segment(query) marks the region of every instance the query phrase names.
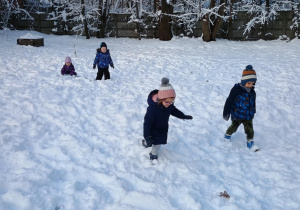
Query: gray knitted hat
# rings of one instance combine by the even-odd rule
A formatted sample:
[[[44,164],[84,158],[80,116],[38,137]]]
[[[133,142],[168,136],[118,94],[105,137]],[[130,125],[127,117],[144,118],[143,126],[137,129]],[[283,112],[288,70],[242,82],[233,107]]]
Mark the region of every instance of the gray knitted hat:
[[[175,90],[174,90],[172,86],[169,82],[169,79],[164,77],[165,78],[162,78],[161,82],[161,86],[158,92],[158,99],[173,98],[177,97],[176,96]]]

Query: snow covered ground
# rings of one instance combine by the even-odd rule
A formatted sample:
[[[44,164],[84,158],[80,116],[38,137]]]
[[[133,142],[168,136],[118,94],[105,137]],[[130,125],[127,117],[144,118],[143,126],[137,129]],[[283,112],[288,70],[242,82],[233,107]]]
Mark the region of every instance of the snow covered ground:
[[[181,38],[165,42],[157,40],[140,40],[124,38],[87,39],[83,37],[46,35],[36,32],[29,32],[34,36],[45,38],[45,47],[17,46],[17,38],[26,35],[28,31],[0,31],[0,163],[0,210],[89,210],[116,209],[129,210],[158,209],[162,210],[235,209],[300,209],[300,129],[300,103],[299,96],[300,58],[300,40],[241,42],[222,40],[205,44],[201,39]],[[149,149],[144,149],[137,143],[143,133],[143,119],[147,106],[146,100],[150,91],[159,88],[163,76],[168,77],[177,94],[175,106],[195,118],[189,122],[171,117],[168,144],[160,149],[158,165],[151,165],[148,159]],[[255,141],[262,151],[254,153],[247,149],[242,125],[233,136],[231,144],[223,142],[223,135],[230,123],[223,120],[222,115],[224,103],[233,85],[240,81],[243,70],[247,64],[252,64],[257,73],[258,81],[256,85],[257,101],[257,113],[254,119]],[[95,81],[96,71],[92,67],[96,49],[102,41],[106,41],[116,68],[110,70],[112,79],[108,81]],[[60,72],[66,56],[70,55],[79,77],[62,76]],[[229,199],[218,196],[225,191],[230,195]]]

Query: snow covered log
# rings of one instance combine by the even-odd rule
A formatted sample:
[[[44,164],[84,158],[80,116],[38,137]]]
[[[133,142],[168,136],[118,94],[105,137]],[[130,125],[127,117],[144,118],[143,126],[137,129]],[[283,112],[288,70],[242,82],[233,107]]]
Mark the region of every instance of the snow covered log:
[[[44,38],[40,36],[37,36],[30,33],[25,34],[27,35],[22,36],[17,39],[17,44],[20,45],[29,45],[38,47],[40,46],[44,46]]]
[[[20,45],[30,45],[38,47],[43,46],[44,46],[44,40],[43,38],[35,39],[24,39],[21,38],[17,39],[17,44]]]

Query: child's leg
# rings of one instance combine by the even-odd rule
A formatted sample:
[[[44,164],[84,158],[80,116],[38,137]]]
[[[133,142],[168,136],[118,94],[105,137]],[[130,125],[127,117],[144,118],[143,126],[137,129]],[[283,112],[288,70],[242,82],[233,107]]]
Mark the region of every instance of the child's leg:
[[[244,129],[244,130],[247,136],[247,140],[252,140],[254,136],[253,124],[252,120],[245,120],[243,121]]]
[[[242,122],[243,121],[237,120],[232,120],[232,123],[228,129],[227,128],[226,134],[231,135],[235,132],[236,132],[236,131]]]
[[[104,78],[105,80],[110,79],[110,73],[108,69],[109,68],[104,68]]]
[[[245,132],[247,136],[247,146],[250,150],[255,152],[259,151],[259,147],[255,145],[254,144],[253,138],[254,136],[253,124],[252,120],[246,120],[243,122],[244,126]]]
[[[102,80],[103,74],[103,69],[99,67],[98,66],[98,71],[97,75],[96,80]]]
[[[152,155],[156,155],[157,157],[158,153],[159,148],[160,150],[161,145],[152,145],[151,155],[152,153]]]

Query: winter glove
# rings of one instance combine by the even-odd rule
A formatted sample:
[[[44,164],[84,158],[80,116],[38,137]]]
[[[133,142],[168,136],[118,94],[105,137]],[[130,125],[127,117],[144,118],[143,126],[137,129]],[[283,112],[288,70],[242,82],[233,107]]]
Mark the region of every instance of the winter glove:
[[[147,148],[147,147],[151,147],[153,142],[150,136],[149,137],[145,137],[145,141],[143,141],[143,146]]]
[[[230,117],[230,115],[224,115],[223,118],[224,120],[228,121]]]
[[[189,120],[193,119],[193,117],[189,115],[185,115],[183,119],[185,119]]]
[[[114,68],[114,65],[110,66],[113,68]]]
[[[93,66],[93,69],[97,68],[96,67],[95,63]]]

